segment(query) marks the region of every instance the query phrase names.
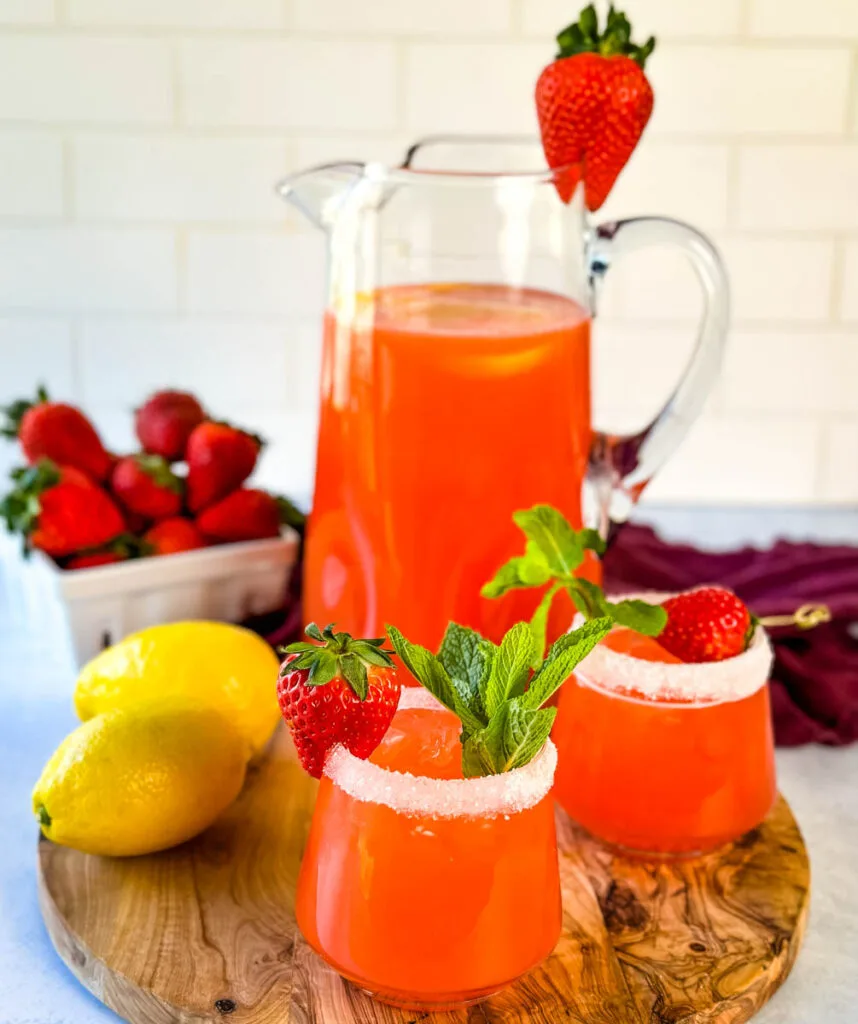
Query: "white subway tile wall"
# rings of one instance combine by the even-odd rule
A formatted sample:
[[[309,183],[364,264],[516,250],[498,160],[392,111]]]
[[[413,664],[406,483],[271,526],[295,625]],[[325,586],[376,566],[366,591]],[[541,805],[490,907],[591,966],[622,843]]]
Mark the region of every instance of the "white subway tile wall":
[[[59,396],[84,403],[117,449],[132,444],[129,412],[150,389],[165,385],[189,386],[222,415],[249,424],[270,439],[260,478],[279,489],[307,496],[311,486],[324,258],[322,241],[291,216],[272,190],[278,177],[303,165],[343,158],[394,160],[414,138],[433,132],[532,132],[534,78],[554,53],[553,37],[575,14],[566,0],[188,0],[0,0],[0,402],[30,392],[41,379]],[[777,0],[626,0],[625,7],[643,35],[661,36],[650,66],[657,97],[653,123],[599,219],[653,213],[686,219],[713,236],[732,274],[734,319],[723,379],[683,447],[648,492],[649,500],[682,503],[858,503],[858,0]],[[640,427],[666,397],[690,353],[701,302],[694,276],[674,254],[658,251],[628,257],[610,271],[595,332],[594,389],[598,426],[618,430]],[[0,470],[15,456],[9,445],[0,451]]]

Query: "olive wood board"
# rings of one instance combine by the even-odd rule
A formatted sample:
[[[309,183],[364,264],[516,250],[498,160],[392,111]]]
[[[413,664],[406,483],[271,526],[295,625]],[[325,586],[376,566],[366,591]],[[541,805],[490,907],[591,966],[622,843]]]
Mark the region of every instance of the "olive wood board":
[[[739,1024],[752,1016],[784,981],[798,952],[807,918],[810,886],[808,857],[799,829],[783,797],[760,827],[717,853],[684,861],[648,862],[620,857],[580,830],[559,809],[557,818],[563,903],[563,934],[551,957],[512,987],[464,1010],[433,1014],[383,1006],[341,978],[304,943],[294,918],[294,890],[317,785],[297,765],[289,735],[281,728],[270,745],[268,757],[251,769],[242,795],[213,827],[193,841],[159,854],[119,860],[89,855],[40,840],[38,848],[38,899],[48,931],[58,954],[84,986],[131,1024],[520,1024]]]

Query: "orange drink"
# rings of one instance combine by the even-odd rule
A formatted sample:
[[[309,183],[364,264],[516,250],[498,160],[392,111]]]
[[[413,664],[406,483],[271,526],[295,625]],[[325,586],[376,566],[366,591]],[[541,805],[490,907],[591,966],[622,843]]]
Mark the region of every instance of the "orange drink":
[[[436,1009],[466,1004],[500,990],[544,959],[558,942],[561,926],[561,905],[551,786],[557,754],[550,740],[526,766],[500,775],[462,779],[459,720],[423,689],[406,689],[387,735],[368,761],[359,760],[339,746],[328,755],[298,882],[296,920],[309,944],[342,975],[382,1000],[407,1007]]]
[[[581,493],[591,441],[589,315],[577,302],[552,292],[490,284],[393,285],[359,297],[349,314],[329,312],[326,319],[315,499],[308,529],[304,584],[305,621],[335,622],[356,636],[380,636],[386,621],[395,621],[413,641],[435,650],[450,619],[473,628],[497,643],[511,624],[531,617],[540,596],[532,591],[516,591],[495,602],[478,596],[495,569],[518,551],[519,535],[510,515],[539,501],[559,508],[575,527],[581,527]],[[571,619],[573,608],[564,593],[557,598],[548,638],[554,639]]]
[[[625,849],[651,854],[690,854],[709,850],[737,838],[759,824],[770,811],[776,795],[772,729],[767,681],[772,655],[763,629],[759,626],[746,652],[719,662],[683,664],[652,640],[620,629],[608,635],[579,666],[563,688],[553,735],[560,754],[554,795],[571,817],[597,836]]]

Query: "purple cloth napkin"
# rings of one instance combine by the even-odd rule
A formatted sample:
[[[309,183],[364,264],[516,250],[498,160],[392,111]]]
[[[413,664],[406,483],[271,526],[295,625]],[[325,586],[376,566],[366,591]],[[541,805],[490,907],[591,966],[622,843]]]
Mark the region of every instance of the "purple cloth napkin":
[[[678,591],[704,583],[717,583],[732,589],[758,617],[791,614],[804,603],[822,603],[831,608],[832,621],[805,632],[791,626],[771,629],[775,656],[771,684],[776,743],[785,747],[813,742],[840,746],[858,740],[858,548],[780,541],[766,551],[749,547],[726,553],[703,552],[690,546],[665,542],[646,526],[628,525],[621,530],[604,560],[606,590],[617,592],[647,589]]]

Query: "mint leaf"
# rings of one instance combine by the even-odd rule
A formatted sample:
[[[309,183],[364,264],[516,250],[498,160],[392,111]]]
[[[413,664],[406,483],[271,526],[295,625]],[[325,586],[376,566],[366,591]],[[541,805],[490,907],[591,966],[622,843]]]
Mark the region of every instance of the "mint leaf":
[[[445,668],[437,658],[425,648],[409,642],[396,627],[388,625],[387,631],[391,644],[402,661],[417,681],[432,693],[439,701],[460,718],[465,730],[470,732],[477,731],[483,727],[483,723],[460,698]]]
[[[557,712],[556,708],[543,708],[533,709],[523,704],[524,698],[518,698],[508,703],[503,738],[503,765],[500,771],[509,771],[529,763],[541,749],[548,738]]]
[[[506,633],[499,648],[494,656],[490,675],[485,689],[484,700],[485,709],[491,720],[508,699],[523,694],[536,651],[536,642],[528,623],[519,623]]]
[[[610,614],[607,601],[600,586],[582,578],[576,578],[567,582],[566,589],[577,609],[588,619],[604,617]]]
[[[493,579],[486,583],[481,590],[481,596],[492,599],[500,597],[512,589],[542,586],[554,577],[538,546],[528,543],[525,555],[512,558],[500,568]]]
[[[569,577],[580,565],[584,556],[584,549],[581,538],[559,511],[549,505],[538,505],[528,510],[517,511],[513,516],[514,521],[525,534],[527,539],[539,550],[553,576]]]
[[[667,612],[659,605],[653,605],[641,600],[625,600],[617,603],[607,602],[608,611],[616,623],[629,628],[646,636],[657,637],[665,627],[667,620]]]
[[[533,709],[541,707],[566,680],[575,668],[610,630],[613,624],[611,618],[603,617],[589,621],[578,629],[561,637],[552,645],[544,662],[531,680],[529,688],[521,699],[524,706]]]
[[[506,728],[509,704],[502,704],[486,727],[474,733],[466,735],[463,740],[463,751],[462,760],[464,777],[468,778],[488,775],[499,774],[504,771],[504,736]]]
[[[601,557],[605,553],[607,546],[605,539],[595,530],[587,528],[579,531],[578,535],[584,548],[592,551]]]
[[[559,581],[553,584],[546,592],[536,609],[530,621],[530,627],[534,640],[534,645],[532,667],[537,668],[541,663],[544,657],[547,638],[547,629],[549,612],[555,595],[563,587]]]
[[[496,647],[475,631],[450,621],[441,644],[437,657],[449,676],[458,695],[476,717],[482,720],[484,725],[487,720],[483,697],[491,671]]]

